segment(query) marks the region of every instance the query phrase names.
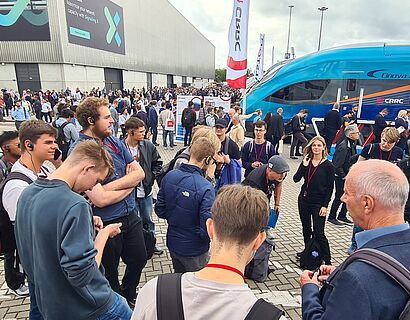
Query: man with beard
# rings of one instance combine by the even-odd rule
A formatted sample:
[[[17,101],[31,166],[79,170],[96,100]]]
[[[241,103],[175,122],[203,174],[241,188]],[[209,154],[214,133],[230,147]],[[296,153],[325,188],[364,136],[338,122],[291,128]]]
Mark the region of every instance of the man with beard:
[[[79,141],[94,139],[102,144],[112,157],[115,169],[114,174],[101,184],[97,184],[91,191],[85,193],[94,205],[93,212],[95,216],[100,216],[104,224],[122,223],[122,233],[107,241],[102,260],[106,272],[105,274],[113,290],[125,297],[130,306],[135,305],[136,291],[142,271],[146,263],[146,252],[143,235],[141,219],[136,212],[136,207],[134,189],[145,177],[143,170],[123,143],[116,137],[111,136],[113,120],[108,105],[108,100],[100,98],[88,97],[77,107],[77,118],[83,129],[78,140],[70,149],[71,152]],[[125,262],[126,268],[121,286],[118,277],[118,268],[120,257]]]

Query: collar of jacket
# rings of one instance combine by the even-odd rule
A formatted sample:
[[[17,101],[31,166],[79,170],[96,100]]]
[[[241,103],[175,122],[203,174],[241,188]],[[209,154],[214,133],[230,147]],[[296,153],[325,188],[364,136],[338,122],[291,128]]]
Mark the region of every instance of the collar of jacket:
[[[180,167],[180,170],[185,172],[201,174],[199,175],[204,176],[204,173],[202,169],[194,165],[193,165],[186,163],[182,163]]]

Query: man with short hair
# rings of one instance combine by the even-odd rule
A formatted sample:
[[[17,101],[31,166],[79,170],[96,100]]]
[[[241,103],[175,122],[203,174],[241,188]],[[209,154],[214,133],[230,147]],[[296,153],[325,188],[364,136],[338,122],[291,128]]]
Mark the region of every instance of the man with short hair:
[[[112,289],[126,298],[131,307],[135,303],[136,291],[142,271],[146,263],[146,252],[143,235],[142,223],[137,216],[134,189],[145,177],[143,169],[135,160],[121,140],[112,136],[112,120],[108,105],[108,100],[100,98],[89,97],[82,101],[77,110],[77,118],[83,129],[77,142],[71,146],[69,154],[80,141],[94,139],[103,145],[110,154],[113,160],[115,169],[113,175],[104,180],[103,184],[99,183],[90,191],[86,191],[86,195],[94,205],[93,210],[94,215],[100,216],[104,224],[122,223],[122,230],[121,234],[107,241],[102,260],[105,270],[105,275],[109,282]],[[121,285],[118,278],[118,266],[121,257],[127,267]]]
[[[75,126],[72,122],[72,120],[74,117],[74,112],[67,108],[66,108],[61,111],[60,117],[55,121],[55,127],[63,133],[63,137],[61,137],[61,145],[58,146],[62,152],[62,158],[63,162],[67,157],[70,145],[74,143],[79,137],[79,134]]]
[[[0,136],[0,147],[4,155],[0,159],[0,182],[4,180],[10,172],[13,165],[20,158],[21,154],[20,144],[17,131],[4,131]]]
[[[251,171],[263,165],[268,163],[268,161],[272,156],[276,154],[275,150],[270,142],[265,140],[266,128],[265,122],[261,120],[256,123],[254,127],[255,139],[246,143],[245,144],[242,150],[242,157],[241,155],[243,169],[245,167],[245,179]]]
[[[396,163],[403,158],[403,152],[400,148],[395,145],[400,139],[400,134],[397,129],[392,127],[388,127],[382,131],[380,139],[380,143],[375,143],[366,145],[363,149],[359,158],[358,161],[362,161],[370,159],[375,159],[384,160]]]
[[[300,154],[295,154],[295,150],[300,142],[302,144],[302,148],[303,150],[307,143],[307,140],[303,133],[306,129],[306,125],[304,121],[308,114],[308,110],[307,109],[303,109],[291,119],[292,136],[293,134],[292,141],[292,142],[290,150],[290,158],[293,159],[299,159],[296,157]]]
[[[216,117],[214,109],[213,107],[208,107],[207,112],[207,114],[205,118],[205,124],[210,127],[215,127],[215,123],[217,119],[217,115]]]
[[[110,104],[110,110],[111,116],[113,120],[114,121],[112,131],[113,129],[113,134],[116,138],[117,137],[119,128],[119,114],[117,110],[118,106],[118,99],[114,100],[112,104]]]
[[[194,104],[193,101],[189,101],[187,107],[183,110],[181,120],[182,126],[185,130],[184,139],[184,146],[188,146],[191,142],[192,134],[192,129],[195,125],[196,121],[196,114],[194,110],[193,109]]]
[[[153,204],[152,193],[153,185],[157,176],[161,170],[163,162],[154,144],[147,139],[144,139],[145,131],[145,127],[143,121],[135,117],[132,117],[125,122],[125,129],[127,133],[127,136],[124,142],[133,157],[141,166],[145,173],[145,177],[141,184],[136,189],[136,207],[144,227],[155,237],[155,225],[152,219]],[[154,253],[160,255],[164,252],[157,246],[155,246]]]
[[[358,247],[375,249],[394,258],[409,270],[410,266],[410,233],[409,226],[404,220],[403,210],[409,193],[409,185],[407,179],[397,166],[386,161],[374,160],[354,164],[346,177],[342,200],[347,206],[349,213],[355,224],[366,230],[356,235]],[[390,320],[398,319],[409,299],[408,293],[394,280],[383,272],[369,264],[355,259],[345,268],[321,265],[320,272],[304,271],[299,280],[302,291],[302,309],[303,319],[330,319],[334,320],[355,319],[371,320],[376,319]],[[325,284],[319,293],[319,283]]]
[[[253,120],[253,124],[256,124],[257,122],[262,120],[261,115],[262,117],[262,111],[259,109],[258,108],[255,112],[256,114]]]
[[[210,173],[208,169],[211,166],[215,167],[215,162],[214,158],[219,149],[214,146],[207,138],[199,138],[190,146],[190,159],[187,164],[183,163],[178,169],[175,169],[166,174],[162,181],[155,207],[155,211],[159,218],[166,219],[168,224],[167,237],[167,246],[170,252],[173,266],[176,273],[190,272],[197,271],[204,267],[208,260],[209,243],[210,241],[205,224],[207,219],[211,217],[211,207],[215,198],[214,186],[204,177],[204,172]]]
[[[232,123],[233,125],[228,135],[238,146],[240,151],[242,149],[245,142],[245,131],[242,125],[241,126],[239,115],[235,114],[232,118]]]
[[[158,114],[156,109],[157,105],[157,101],[153,100],[152,102],[151,100],[148,110],[148,129],[152,135],[152,143],[156,146],[160,146],[157,142],[158,130]]]
[[[324,125],[325,137],[326,145],[329,155],[331,149],[332,143],[336,136],[336,135],[342,124],[341,117],[339,111],[339,103],[335,102],[337,103],[334,103],[333,108],[325,114],[324,121]]]
[[[267,137],[271,137],[268,140],[270,139],[276,153],[279,154],[279,144],[280,140],[284,137],[284,121],[282,116],[283,112],[283,108],[278,108],[276,113],[271,117],[268,124],[267,123],[268,127]]]
[[[21,105],[21,101],[17,101],[15,104],[14,109],[11,114],[12,118],[14,119],[15,123],[16,130],[19,130],[20,127],[23,122],[28,121],[30,120],[30,116],[29,111],[28,111],[22,106]]]
[[[266,238],[266,234],[263,230],[268,221],[268,203],[265,195],[260,191],[247,186],[231,185],[221,189],[212,207],[212,216],[206,220],[206,228],[211,240],[211,255],[209,263],[201,270],[195,273],[190,272],[183,274],[181,278],[182,312],[186,319],[244,319],[256,303],[257,299],[245,282],[243,274],[246,266],[250,259]],[[157,310],[159,307],[162,312],[167,311],[158,306],[156,297],[163,294],[163,289],[157,288],[158,278],[153,278],[140,291],[132,319],[136,320],[145,319],[158,319]],[[280,319],[283,313],[271,304],[268,313],[270,319]],[[175,292],[176,288],[169,287],[170,292]],[[262,320],[266,314],[255,317]]]
[[[381,135],[383,131],[387,126],[387,123],[385,119],[385,116],[388,115],[389,111],[387,108],[385,108],[379,112],[376,116],[373,130],[374,138],[374,142],[376,143],[380,143],[381,141]]]
[[[1,229],[2,249],[5,254],[5,276],[8,287],[18,296],[28,296],[28,289],[25,285],[25,274],[20,272],[19,265],[19,259],[16,245],[13,225],[16,218],[17,203],[23,191],[33,182],[39,177],[46,178],[49,174],[49,169],[42,164],[48,160],[54,160],[54,154],[57,147],[55,141],[57,134],[57,130],[50,125],[40,120],[31,120],[24,123],[20,126],[19,136],[21,155],[20,159],[14,163],[11,169],[11,173],[5,181],[1,196],[2,205],[7,215],[1,218]],[[30,314],[36,314],[36,308],[35,303],[31,302]],[[13,177],[12,175],[21,174],[24,178]],[[34,292],[31,292],[32,301],[35,301]]]
[[[332,163],[335,169],[335,188],[336,190],[335,195],[328,218],[328,222],[338,226],[344,225],[342,222],[349,224],[353,224],[346,216],[347,213],[346,204],[343,203],[340,211],[336,219],[336,214],[339,209],[341,203],[342,203],[340,199],[343,193],[345,180],[351,165],[352,157],[357,154],[356,147],[356,143],[359,138],[359,130],[356,124],[351,124],[346,127],[344,131],[345,133],[345,139],[337,145],[332,161]]]
[[[35,293],[35,298],[42,316],[46,319],[104,319],[113,318],[130,319],[131,311],[123,298],[113,292],[100,269],[101,259],[106,241],[120,233],[121,222],[103,226],[100,217],[92,217],[92,210],[86,200],[78,194],[89,190],[102,181],[113,172],[113,163],[110,155],[95,141],[81,142],[62,165],[46,179],[39,179],[23,191],[17,208],[16,225],[16,238],[22,264],[30,282],[30,291]]]

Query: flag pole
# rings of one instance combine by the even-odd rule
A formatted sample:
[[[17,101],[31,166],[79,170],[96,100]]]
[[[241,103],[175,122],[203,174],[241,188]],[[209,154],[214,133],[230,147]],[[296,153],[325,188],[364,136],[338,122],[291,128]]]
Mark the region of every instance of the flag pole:
[[[242,105],[243,107],[242,114],[246,115],[244,114],[246,114],[246,110],[247,106],[246,104],[247,100],[246,102],[247,98],[246,100],[247,96],[246,89],[242,89],[243,91],[243,105]]]

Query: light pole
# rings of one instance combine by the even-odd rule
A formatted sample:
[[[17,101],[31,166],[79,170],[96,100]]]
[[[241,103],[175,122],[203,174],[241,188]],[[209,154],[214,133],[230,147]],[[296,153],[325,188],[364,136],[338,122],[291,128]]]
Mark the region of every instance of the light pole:
[[[320,29],[319,36],[318,47],[318,51],[320,51],[321,38],[322,32],[322,28],[323,22],[324,10],[325,12],[328,8],[323,6],[317,9],[320,11],[321,11],[321,16]]]
[[[290,5],[288,6],[290,10],[289,15],[288,33],[287,45],[287,49],[285,55],[285,59],[289,59],[290,58],[289,47],[290,38],[291,24],[292,8],[293,10],[294,5]]]

